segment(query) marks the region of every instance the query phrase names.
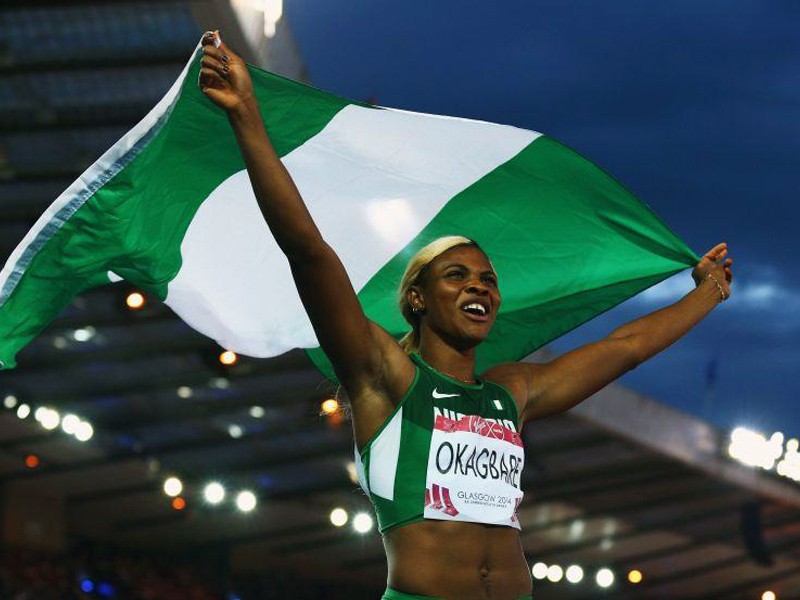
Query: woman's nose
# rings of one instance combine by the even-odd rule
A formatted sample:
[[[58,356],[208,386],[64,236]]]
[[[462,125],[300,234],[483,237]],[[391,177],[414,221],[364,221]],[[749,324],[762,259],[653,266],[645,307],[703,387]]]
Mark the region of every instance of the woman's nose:
[[[467,290],[468,292],[480,294],[488,294],[488,287],[479,280],[474,280],[468,283]]]

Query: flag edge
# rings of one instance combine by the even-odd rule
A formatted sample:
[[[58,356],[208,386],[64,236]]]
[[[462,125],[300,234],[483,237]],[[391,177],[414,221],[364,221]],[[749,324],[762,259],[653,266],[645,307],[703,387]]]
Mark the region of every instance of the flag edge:
[[[197,56],[201,47],[198,43],[178,77],[163,97],[140,121],[107,150],[53,201],[12,252],[0,273],[0,310],[4,306],[20,282],[30,264],[47,243],[75,213],[99,190],[133,160],[163,127],[180,97],[180,93],[190,68]]]

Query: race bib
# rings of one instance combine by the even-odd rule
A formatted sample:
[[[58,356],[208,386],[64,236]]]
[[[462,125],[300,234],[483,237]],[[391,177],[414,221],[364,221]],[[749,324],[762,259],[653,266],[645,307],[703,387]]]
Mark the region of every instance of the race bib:
[[[464,521],[520,527],[516,515],[516,510],[522,500],[521,477],[524,461],[523,447],[519,433],[500,422],[474,415],[466,415],[453,419],[437,414],[432,434],[427,471],[424,517],[430,519]]]

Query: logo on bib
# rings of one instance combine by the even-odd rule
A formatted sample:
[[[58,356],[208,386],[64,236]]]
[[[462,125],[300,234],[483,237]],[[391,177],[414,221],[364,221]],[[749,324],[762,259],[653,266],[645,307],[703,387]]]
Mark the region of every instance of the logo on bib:
[[[425,499],[425,507],[429,507],[433,510],[442,512],[447,515],[453,517],[457,516],[459,512],[454,506],[450,498],[450,489],[434,484],[430,488],[426,488]]]
[[[434,388],[432,395],[434,399],[438,399],[456,397],[460,396],[460,394],[455,394],[439,393],[437,389],[438,388]]]

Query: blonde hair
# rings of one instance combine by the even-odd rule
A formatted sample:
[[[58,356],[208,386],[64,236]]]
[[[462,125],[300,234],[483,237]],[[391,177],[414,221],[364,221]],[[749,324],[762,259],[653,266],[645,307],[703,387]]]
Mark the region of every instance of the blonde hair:
[[[399,292],[399,308],[404,318],[412,327],[411,331],[398,341],[401,347],[408,355],[419,350],[420,338],[420,316],[414,313],[407,297],[407,293],[412,286],[420,284],[424,277],[430,264],[439,256],[452,248],[462,245],[471,245],[480,248],[476,242],[463,236],[446,236],[437,239],[420,249],[409,261],[400,283]]]

